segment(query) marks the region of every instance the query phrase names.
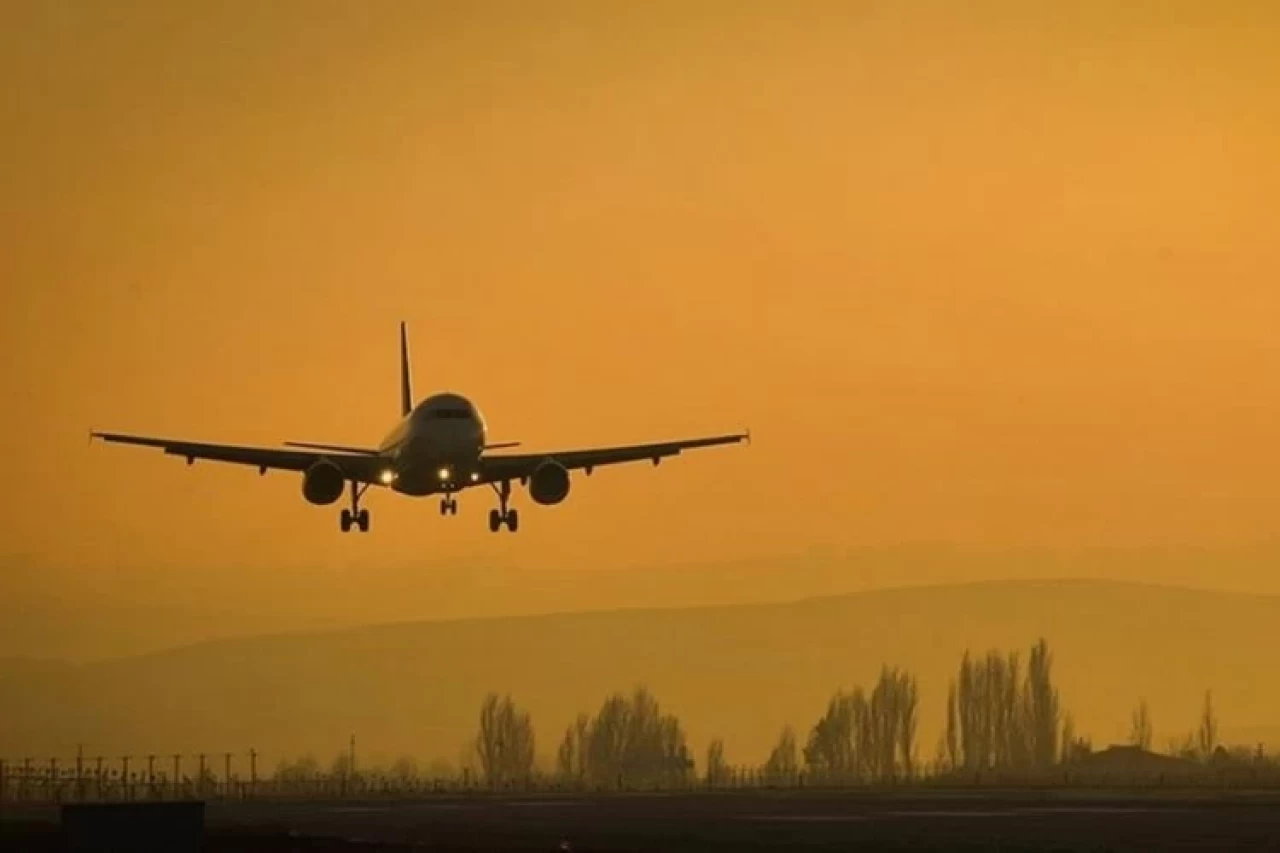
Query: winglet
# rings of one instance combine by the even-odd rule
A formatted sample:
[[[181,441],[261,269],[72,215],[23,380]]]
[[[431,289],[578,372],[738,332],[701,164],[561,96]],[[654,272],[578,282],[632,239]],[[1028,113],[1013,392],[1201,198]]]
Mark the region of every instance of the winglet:
[[[400,321],[400,361],[401,383],[401,411],[403,416],[409,415],[413,407],[406,322]]]

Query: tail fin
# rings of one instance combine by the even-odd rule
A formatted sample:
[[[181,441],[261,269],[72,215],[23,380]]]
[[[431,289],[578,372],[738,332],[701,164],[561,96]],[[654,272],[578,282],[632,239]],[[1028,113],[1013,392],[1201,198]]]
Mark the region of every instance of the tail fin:
[[[405,321],[400,322],[400,365],[401,387],[401,407],[403,416],[407,416],[412,411],[413,405],[407,334]]]

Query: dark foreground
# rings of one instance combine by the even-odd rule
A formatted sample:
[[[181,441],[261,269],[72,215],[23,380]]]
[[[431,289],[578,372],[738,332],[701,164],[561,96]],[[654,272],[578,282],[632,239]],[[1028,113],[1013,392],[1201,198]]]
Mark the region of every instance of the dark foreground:
[[[1163,792],[1147,795],[1124,792],[993,792],[833,793],[756,791],[752,792],[653,795],[486,797],[444,797],[413,801],[208,803],[204,851],[326,850],[591,851],[814,850],[1185,851],[1280,850],[1280,796],[1274,793]],[[0,850],[62,850],[55,811],[9,814],[0,824]]]

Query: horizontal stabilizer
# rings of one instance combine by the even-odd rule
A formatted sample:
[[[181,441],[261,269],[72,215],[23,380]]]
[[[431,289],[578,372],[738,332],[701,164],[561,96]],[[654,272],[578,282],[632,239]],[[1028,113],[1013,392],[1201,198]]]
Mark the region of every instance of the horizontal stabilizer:
[[[510,448],[519,446],[522,443],[518,441],[508,441],[510,442],[505,442],[486,444],[483,449],[486,450],[490,450]]]
[[[378,456],[378,451],[373,449],[331,444],[300,442],[284,442],[284,446],[299,448],[373,456]]]

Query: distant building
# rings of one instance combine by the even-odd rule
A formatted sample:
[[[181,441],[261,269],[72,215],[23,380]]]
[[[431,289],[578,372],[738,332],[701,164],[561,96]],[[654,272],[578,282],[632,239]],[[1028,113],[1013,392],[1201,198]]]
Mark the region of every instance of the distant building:
[[[1198,766],[1194,761],[1144,750],[1140,747],[1131,745],[1112,745],[1106,749],[1080,756],[1071,763],[1072,770],[1083,775],[1110,775],[1134,778],[1153,777],[1186,776],[1197,772]]]

